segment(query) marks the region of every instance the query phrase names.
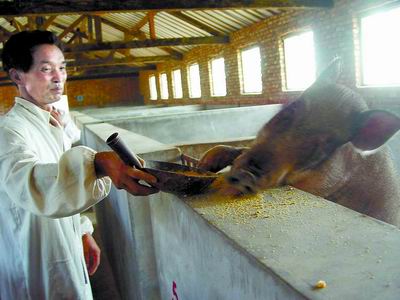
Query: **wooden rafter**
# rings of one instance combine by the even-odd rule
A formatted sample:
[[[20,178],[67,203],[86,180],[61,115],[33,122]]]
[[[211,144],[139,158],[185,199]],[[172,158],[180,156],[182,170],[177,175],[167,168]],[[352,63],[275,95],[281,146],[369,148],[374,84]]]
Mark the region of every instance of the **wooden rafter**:
[[[145,34],[139,30],[135,30],[134,32],[130,29],[115,23],[107,19],[103,18],[101,18],[102,23],[112,27],[124,33],[125,35],[133,37],[141,38],[145,37]]]
[[[218,35],[221,33],[211,27],[196,20],[186,15],[181,12],[172,12],[174,11],[168,13],[179,19],[200,29],[212,35]]]
[[[140,71],[149,70],[156,70],[156,66],[147,66],[145,67],[138,67],[121,70],[94,70],[90,73],[84,72],[78,75],[76,75],[72,74],[72,75],[68,77],[68,81],[78,80],[91,79],[109,78],[114,77],[120,77],[137,76],[137,75]]]
[[[155,24],[155,22],[154,21],[156,12],[150,12],[146,15],[148,16],[149,28],[150,35],[150,39],[156,39]]]
[[[171,47],[159,47],[166,52],[173,58],[177,60],[182,60],[183,58],[183,54],[175,50],[170,48]]]
[[[78,45],[73,45],[65,47],[65,52],[76,52],[95,51],[110,50],[114,49],[141,48],[156,47],[175,46],[192,45],[215,44],[224,44],[229,43],[229,36],[213,36],[211,37],[201,37],[181,38],[177,38],[149,40],[137,40],[125,42],[124,41],[112,42],[94,43],[90,43]]]
[[[130,56],[130,49],[124,49],[120,50],[113,50],[120,53],[121,53],[125,56],[127,57]],[[132,36],[129,34],[124,34],[124,41],[127,42],[131,40],[132,40]]]
[[[101,22],[118,30],[126,34],[131,34],[130,30],[129,29],[125,27],[115,23],[109,20],[102,17],[100,17]]]
[[[32,30],[36,29],[36,25],[34,21],[34,18],[31,16],[27,16],[26,19],[27,19],[27,23],[24,28],[24,29],[28,30]]]
[[[148,15],[146,15],[143,19],[133,26],[130,30],[131,33],[134,34],[140,31],[142,27],[146,24],[147,24],[148,20]]]
[[[56,16],[49,16],[46,20],[42,26],[43,31],[44,30],[47,30],[50,25],[52,25],[53,21],[58,17]]]
[[[42,28],[45,22],[45,18],[42,16],[36,16],[35,19],[35,24],[37,29],[44,29]]]
[[[16,31],[19,32],[23,30],[24,30],[24,26],[14,17],[6,17],[8,18],[4,18],[10,23],[11,26],[15,27]]]
[[[93,17],[90,15],[88,15],[87,18],[87,30],[88,38],[89,42],[94,42],[94,36],[93,21]]]
[[[43,30],[47,30],[49,27],[57,17],[58,16],[52,16],[48,17],[42,26]]]
[[[19,16],[29,14],[44,14],[48,15],[52,14],[69,13],[105,12],[114,11],[134,10],[139,11],[158,10],[206,9],[249,8],[302,8],[333,7],[334,0],[223,0],[217,1],[213,0],[191,1],[184,0],[150,1],[145,0],[137,1],[132,1],[120,0],[108,1],[90,0],[84,1],[75,1],[55,0],[51,1],[39,0],[25,0],[23,1],[0,2],[0,7],[1,15],[14,15]]]
[[[79,32],[75,29],[72,31],[71,32],[75,34],[75,33],[86,39],[89,39],[86,33],[84,32],[80,32],[79,30]],[[66,31],[67,27],[63,25],[56,22],[53,22],[52,25],[59,28]]]
[[[109,57],[103,59],[87,60],[83,60],[74,62],[70,62],[66,65],[69,67],[77,67],[100,66],[110,66],[125,65],[132,64],[155,63],[164,62],[172,59],[172,57],[167,55],[165,56],[159,56],[137,57],[131,57],[119,59],[113,59]]]
[[[86,18],[86,15],[82,15],[79,17],[64,30],[59,36],[60,40],[61,39],[67,35],[69,33],[75,29],[80,23],[81,22]]]
[[[102,24],[101,17],[99,16],[94,16],[94,21],[95,37],[97,42],[101,42],[103,40],[102,33]]]

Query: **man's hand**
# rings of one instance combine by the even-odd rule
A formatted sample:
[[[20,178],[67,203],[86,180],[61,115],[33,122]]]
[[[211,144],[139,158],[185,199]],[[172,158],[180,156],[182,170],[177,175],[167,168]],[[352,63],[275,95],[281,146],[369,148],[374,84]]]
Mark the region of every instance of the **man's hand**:
[[[54,106],[49,105],[45,107],[44,108],[44,109],[50,112],[50,124],[56,127],[60,127],[61,128],[65,127],[65,122],[64,124],[63,118],[65,113],[62,111],[54,107]]]
[[[115,152],[97,152],[95,158],[95,165],[97,177],[109,176],[115,186],[119,189],[124,189],[130,193],[137,196],[146,196],[158,192],[157,188],[152,187],[141,184],[139,180],[145,181],[150,184],[158,182],[156,178],[150,174],[138,169],[126,165],[118,156]]]
[[[94,238],[88,233],[82,236],[83,249],[84,253],[85,260],[88,272],[90,276],[94,274],[96,271],[100,263],[100,255],[101,251]]]

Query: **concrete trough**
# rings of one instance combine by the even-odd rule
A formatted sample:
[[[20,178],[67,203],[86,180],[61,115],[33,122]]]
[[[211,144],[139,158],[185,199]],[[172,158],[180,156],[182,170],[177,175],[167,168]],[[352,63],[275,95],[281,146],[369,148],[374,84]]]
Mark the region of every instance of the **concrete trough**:
[[[135,197],[122,190],[113,190],[108,199],[97,205],[96,210],[101,236],[123,299],[397,299],[400,292],[400,251],[400,230],[395,227],[358,213],[326,200],[289,187],[270,190],[252,197],[233,200],[219,195],[206,194],[188,198],[180,198],[172,194],[160,193],[147,197]],[[180,153],[179,149],[156,140],[106,123],[85,124],[87,135],[86,144],[97,150],[108,149],[104,141],[111,133],[118,131],[130,148],[144,158],[168,161],[178,161]],[[193,155],[199,154],[215,144],[230,144],[250,143],[251,137],[231,137],[222,130],[218,140],[196,144],[174,141]],[[183,117],[169,116],[177,126],[172,129],[172,133],[182,127],[195,126],[197,121],[189,122],[190,118],[195,119],[194,114],[182,113]],[[326,288],[316,289],[314,284],[323,279],[327,284]],[[231,113],[231,127],[239,123]],[[195,139],[208,139],[207,135],[199,135]],[[154,117],[160,122],[168,116]],[[206,124],[209,117],[203,117],[202,121]],[[212,115],[216,122],[220,115]],[[151,127],[153,122],[145,123],[147,127]],[[264,114],[264,120],[259,127],[267,121]],[[211,133],[209,139],[214,138]]]
[[[174,299],[174,293],[181,299],[364,299],[397,299],[400,292],[400,233],[399,229],[326,200],[292,188],[284,187],[246,198],[233,200],[209,195],[184,199],[162,193],[161,197],[151,202],[152,223],[161,299]],[[315,288],[316,283],[321,280],[325,281],[327,286],[321,289]]]
[[[81,110],[80,113],[87,115],[105,122],[113,120],[124,119],[139,116],[148,116],[175,113],[195,111],[199,111],[204,109],[204,107],[200,105],[168,106],[157,106],[124,106],[101,108],[97,108]]]
[[[86,125],[107,122],[111,123],[117,120],[122,120],[140,116],[146,118],[161,115],[165,115],[186,112],[195,112],[206,108],[200,105],[188,105],[186,106],[172,106],[168,107],[162,106],[127,106],[104,108],[95,108],[78,111],[71,111],[71,116],[76,125],[81,131],[81,143],[85,144],[86,133],[85,130]]]
[[[245,137],[255,136],[260,128],[281,109],[281,105],[275,104],[273,105],[266,105],[246,107],[240,107],[208,110],[204,111],[186,112],[164,115],[160,115],[148,117],[144,116],[110,121],[109,123],[113,125],[150,138],[166,144],[174,145],[183,144],[209,142],[219,142],[228,139],[235,139]]]

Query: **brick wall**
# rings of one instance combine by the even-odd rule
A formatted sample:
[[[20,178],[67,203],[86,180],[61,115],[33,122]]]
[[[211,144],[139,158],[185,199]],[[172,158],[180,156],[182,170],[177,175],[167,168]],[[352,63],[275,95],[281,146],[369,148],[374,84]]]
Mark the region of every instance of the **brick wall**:
[[[286,34],[306,29],[312,29],[314,33],[317,71],[321,70],[336,54],[343,58],[343,74],[340,81],[350,87],[357,89],[371,103],[378,101],[399,105],[400,93],[400,88],[357,88],[356,78],[360,75],[356,73],[358,41],[358,26],[357,19],[360,13],[393,1],[363,0],[336,0],[333,9],[299,10],[291,11],[275,16],[231,34],[230,45],[199,46],[187,53],[182,61],[178,61],[159,64],[156,72],[148,71],[140,73],[140,87],[146,103],[160,103],[173,105],[198,103],[209,104],[253,104],[282,103],[293,99],[298,96],[299,92],[282,92],[282,61],[283,57],[282,38]],[[240,87],[238,65],[238,51],[243,48],[255,44],[259,45],[261,50],[263,79],[263,93],[259,95],[240,95]],[[225,59],[225,64],[227,84],[227,97],[211,97],[208,64],[210,59],[222,55]],[[158,77],[160,72],[166,72],[168,76],[170,99],[153,101],[149,99],[148,77],[153,74],[157,75],[158,95],[160,95]],[[188,97],[187,66],[193,62],[199,63],[202,86],[202,99],[192,99]],[[182,73],[183,99],[172,99],[171,71],[179,67]]]
[[[9,110],[12,106],[14,102],[14,98],[18,95],[18,91],[15,85],[8,85],[6,86],[0,86],[0,115],[3,114]]]
[[[99,107],[117,105],[142,105],[144,102],[139,90],[139,77],[117,77],[115,78],[77,80],[73,80],[67,81],[65,92],[68,96],[70,107],[90,107],[88,106]],[[4,86],[0,86],[0,114],[3,114],[11,108],[14,102],[14,97],[18,95],[17,88],[12,84]],[[79,101],[80,97],[77,96],[83,96],[83,100]]]
[[[98,107],[118,105],[137,105],[144,104],[139,92],[139,82],[138,77],[118,77],[116,78],[95,79],[67,81],[66,90],[66,94],[68,95],[70,107],[81,107],[94,106]],[[79,101],[79,96],[83,96],[83,101]]]

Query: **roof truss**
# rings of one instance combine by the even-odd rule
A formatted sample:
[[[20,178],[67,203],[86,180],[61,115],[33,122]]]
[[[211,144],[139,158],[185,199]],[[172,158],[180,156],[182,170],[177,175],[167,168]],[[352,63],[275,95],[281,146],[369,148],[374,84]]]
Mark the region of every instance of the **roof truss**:
[[[20,31],[37,29],[54,31],[63,42],[69,67],[70,77],[88,74],[105,73],[104,69],[115,70],[128,68],[132,71],[139,71],[146,68],[154,69],[157,63],[173,60],[181,60],[185,52],[198,45],[213,44],[229,44],[229,34],[234,31],[227,30],[226,24],[222,22],[219,28],[217,23],[201,18],[196,19],[192,12],[223,12],[230,9],[244,10],[249,14],[258,15],[257,9],[268,9],[272,15],[278,14],[280,10],[296,9],[329,8],[333,6],[333,0],[201,0],[197,1],[187,0],[171,0],[159,1],[137,0],[133,1],[119,0],[112,1],[100,0],[69,1],[65,0],[44,1],[40,0],[0,0],[0,44],[7,40],[13,34]],[[162,18],[157,17],[162,13],[164,19],[170,17],[183,28],[188,28],[197,33],[171,38],[164,38],[161,33],[165,33],[165,28],[160,28]],[[117,12],[132,15],[135,24],[119,21],[112,16]],[[104,30],[111,30],[118,33],[118,39],[111,40]]]

